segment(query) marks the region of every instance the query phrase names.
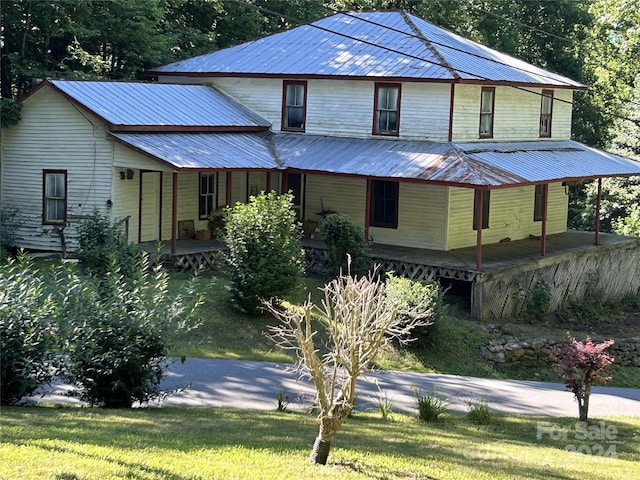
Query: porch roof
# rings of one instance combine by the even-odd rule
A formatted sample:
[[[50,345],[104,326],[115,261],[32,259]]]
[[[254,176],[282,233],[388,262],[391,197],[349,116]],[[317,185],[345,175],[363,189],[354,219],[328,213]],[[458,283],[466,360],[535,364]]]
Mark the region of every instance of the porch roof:
[[[278,168],[268,141],[263,135],[247,133],[111,133],[112,137],[120,143],[153,158],[180,170],[267,170]]]
[[[291,169],[297,171],[416,181],[474,187],[495,188],[527,184],[620,176],[640,176],[640,162],[589,147],[574,141],[484,142],[462,143],[350,138],[292,134],[210,133],[111,133],[117,140],[130,147],[166,163],[179,170],[266,169]]]
[[[420,180],[429,182],[494,188],[505,186],[603,177],[640,175],[640,162],[589,147],[574,141],[482,142],[469,143],[412,141],[385,139],[363,139],[285,134],[274,135],[274,141],[277,154],[286,167],[299,170],[395,179]]]

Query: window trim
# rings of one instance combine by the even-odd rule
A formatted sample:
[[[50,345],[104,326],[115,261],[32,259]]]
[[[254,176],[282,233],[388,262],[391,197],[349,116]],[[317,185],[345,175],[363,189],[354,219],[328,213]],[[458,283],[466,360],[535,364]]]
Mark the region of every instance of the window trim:
[[[42,176],[42,225],[65,225],[67,221],[68,195],[68,174],[67,170],[58,170],[44,169]],[[52,221],[48,219],[47,200],[48,200],[46,188],[47,188],[47,175],[63,175],[64,183],[64,196],[62,197],[63,203],[63,219]],[[56,197],[51,197],[54,199],[59,199]]]
[[[495,87],[482,87],[481,91],[480,100],[479,124],[479,128],[478,132],[479,138],[493,138],[494,134],[495,103]],[[491,92],[492,96],[491,101],[491,112],[483,112],[483,101],[485,92]],[[489,133],[482,133],[482,120],[484,115],[488,115],[490,119],[489,128]]]
[[[307,93],[307,81],[283,80],[282,106],[281,117],[281,131],[305,132],[306,128]],[[288,116],[288,110],[289,106],[287,103],[287,87],[291,85],[298,86],[302,86],[303,90],[302,119],[302,127],[289,127],[286,123]]]
[[[482,230],[489,229],[490,203],[490,190],[482,190],[482,197],[483,202],[482,207]],[[477,225],[478,201],[480,194],[481,189],[474,189],[473,219],[473,230],[476,231],[478,230]]]
[[[396,83],[376,82],[374,90],[373,124],[372,129],[372,135],[391,136],[399,136],[400,128],[400,118],[401,114],[400,110],[401,104],[402,83]],[[397,117],[396,128],[395,130],[383,131],[379,130],[378,126],[379,122],[378,95],[380,88],[397,88],[398,92],[395,112]],[[392,109],[387,111],[393,111]]]
[[[544,184],[536,184],[534,192],[534,203],[533,222],[539,222],[543,220],[544,198]]]
[[[198,218],[201,220],[206,220],[211,212],[204,215],[202,213],[200,210],[200,202],[202,195],[202,175],[213,176],[213,192],[205,195],[213,197],[212,207],[211,211],[217,210],[217,198],[218,176],[217,172],[199,172],[198,181]]]
[[[539,128],[539,138],[551,138],[552,134],[553,107],[554,99],[554,90],[543,89],[541,93],[540,119]],[[550,99],[549,109],[549,113],[544,113],[543,109],[545,97]],[[543,131],[542,127],[543,121],[543,115],[548,115],[548,126],[547,131]]]
[[[387,180],[371,180],[371,187],[370,209],[369,220],[369,226],[373,227],[398,229],[399,204],[399,188],[400,182]],[[391,184],[395,185],[395,192],[394,199],[386,196],[382,199],[386,203],[391,201],[394,203],[393,220],[392,222],[375,222],[375,214],[376,210],[375,207],[376,201],[375,192],[377,183]]]

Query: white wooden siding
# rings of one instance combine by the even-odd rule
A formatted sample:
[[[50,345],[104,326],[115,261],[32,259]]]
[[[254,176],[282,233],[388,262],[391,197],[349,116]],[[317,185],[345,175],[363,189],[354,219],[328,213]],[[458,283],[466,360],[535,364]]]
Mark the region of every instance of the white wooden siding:
[[[99,120],[87,113],[73,107],[64,97],[45,86],[25,101],[21,114],[22,120],[18,125],[2,130],[2,186],[1,191],[3,207],[18,207],[20,224],[16,231],[18,245],[35,250],[61,251],[62,247],[58,228],[50,225],[42,225],[43,169],[67,170],[67,214],[68,224],[63,231],[67,250],[72,251],[77,247],[76,228],[79,220],[92,213],[94,208],[108,213],[107,200],[112,199],[112,143],[106,140],[104,127]]]
[[[526,238],[530,235],[540,236],[541,232],[542,222],[533,222],[535,186],[530,186],[495,190],[491,191],[490,198],[489,228],[482,231],[482,244],[496,243],[507,238],[514,240]],[[476,245],[476,237],[477,233],[473,228],[473,215],[474,193],[473,189],[451,187],[449,191],[449,217],[447,241],[447,250],[452,249],[472,246]],[[549,195],[547,215],[547,234],[561,233],[567,230],[568,197],[565,193],[564,188],[560,183],[554,183],[549,185]]]
[[[493,138],[487,141],[507,141],[540,140],[539,133],[540,107],[542,89],[524,89],[502,86],[498,86],[495,90],[494,123]],[[455,91],[453,127],[453,141],[477,141],[479,137],[479,118],[481,86],[477,85],[456,85]],[[568,102],[572,101],[572,91],[556,89],[554,93],[554,98],[552,124],[552,139],[558,140],[570,138],[571,128],[571,106]]]
[[[307,88],[306,134],[330,135],[366,138],[372,136],[375,81],[335,80],[308,80]],[[400,118],[400,138],[425,140],[446,141],[448,137],[450,88],[448,84],[424,83],[411,83],[402,83]],[[209,78],[212,84],[261,115],[271,123],[274,131],[281,130],[282,97],[283,91],[281,79],[256,79],[222,78]]]

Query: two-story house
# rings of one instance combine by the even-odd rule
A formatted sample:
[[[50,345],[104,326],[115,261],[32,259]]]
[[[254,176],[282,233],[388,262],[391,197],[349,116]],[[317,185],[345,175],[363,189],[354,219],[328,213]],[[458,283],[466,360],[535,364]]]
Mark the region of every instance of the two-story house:
[[[27,207],[19,234],[22,246],[58,250],[59,237],[66,235],[73,246],[73,221],[94,206],[110,208],[114,218],[129,218],[129,237],[139,242],[168,241],[172,252],[180,257],[183,237],[206,228],[209,212],[264,190],[293,191],[300,220],[312,226],[329,211],[344,213],[363,226],[377,263],[413,278],[438,278],[464,282],[471,290],[472,310],[478,315],[509,315],[517,309],[522,288],[532,288],[543,279],[554,287],[552,307],[595,288],[611,295],[640,291],[640,241],[598,234],[567,232],[568,188],[581,180],[640,174],[639,163],[571,141],[572,94],[586,86],[485,47],[403,12],[343,13],[258,40],[149,70],[158,83],[47,81],[23,100],[23,121],[3,134],[3,203]],[[182,254],[182,264],[210,260],[215,247],[192,243]],[[322,242],[305,241],[310,257],[322,256]],[[598,277],[599,284],[584,281]]]

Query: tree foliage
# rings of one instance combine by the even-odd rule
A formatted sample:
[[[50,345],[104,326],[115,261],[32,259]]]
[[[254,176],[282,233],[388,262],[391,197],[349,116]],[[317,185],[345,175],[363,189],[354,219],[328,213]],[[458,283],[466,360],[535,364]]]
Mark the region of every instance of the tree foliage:
[[[293,196],[289,194],[278,195],[274,192],[250,197],[248,204],[237,204],[225,212],[226,227],[222,237],[227,247],[223,254],[226,273],[231,282],[230,288],[234,302],[244,310],[252,312],[258,308],[262,299],[270,299],[282,296],[294,288],[304,268],[304,252],[299,244],[302,233],[293,208]]]
[[[0,404],[7,405],[18,402],[24,396],[33,394],[37,389],[50,381],[56,370],[56,363],[54,353],[57,337],[57,328],[53,319],[56,306],[46,290],[42,274],[34,269],[31,261],[25,256],[19,256],[18,260],[10,259],[0,266]]]
[[[330,279],[350,270],[353,274],[360,275],[366,274],[370,267],[370,259],[369,250],[364,237],[364,229],[347,216],[334,213],[325,217],[320,224],[320,232],[327,246],[326,271],[326,276]],[[349,260],[350,266],[346,265]]]
[[[603,351],[615,342],[610,339],[599,344],[594,344],[588,336],[584,343],[579,341],[567,334],[567,339],[563,341],[552,349],[551,356],[555,368],[559,371],[567,389],[573,393],[578,403],[580,421],[588,421],[589,399],[593,385],[597,383],[604,383],[612,378],[602,374],[607,366],[613,363],[614,358]]]
[[[93,405],[115,408],[129,408],[136,402],[143,403],[164,395],[159,386],[167,368],[167,355],[170,344],[176,333],[193,328],[195,311],[202,301],[191,282],[178,294],[169,290],[168,275],[160,266],[150,266],[147,254],[140,254],[142,258],[134,264],[139,267],[127,276],[123,275],[113,256],[106,274],[102,277],[80,275],[73,269],[57,271],[56,282],[61,288],[57,289],[54,298],[58,307],[58,320],[60,325],[62,348],[68,358],[63,374],[69,382],[77,387],[75,395]]]
[[[407,343],[414,328],[425,325],[432,312],[426,305],[418,305],[410,312],[404,312],[407,316],[399,316],[400,309],[398,303],[386,293],[384,281],[372,276],[358,278],[345,273],[324,286],[324,299],[321,307],[307,301],[301,310],[282,310],[269,303],[264,304],[279,321],[280,325],[271,328],[271,336],[282,348],[295,350],[306,374],[311,377],[317,392],[316,400],[319,410],[319,432],[312,449],[311,460],[316,463],[326,464],[333,438],[354,408],[356,381],[372,363],[383,346],[392,339]],[[328,334],[327,352],[322,355],[317,344],[315,318],[324,323]]]
[[[94,209],[91,215],[81,221],[77,227],[79,245],[76,255],[80,262],[81,269],[94,276],[101,278],[107,275],[112,266],[114,260],[123,275],[127,277],[133,276],[140,268],[141,257],[137,246],[129,243],[122,226],[122,222],[112,223],[108,215]]]

